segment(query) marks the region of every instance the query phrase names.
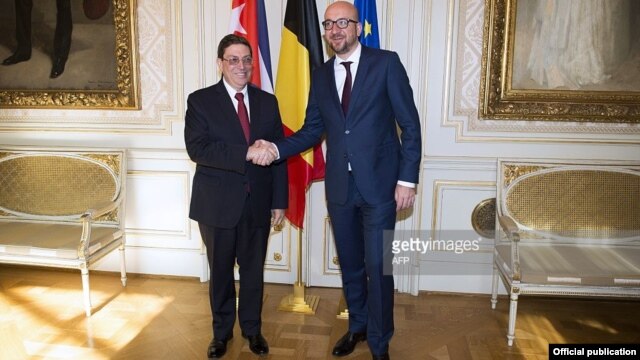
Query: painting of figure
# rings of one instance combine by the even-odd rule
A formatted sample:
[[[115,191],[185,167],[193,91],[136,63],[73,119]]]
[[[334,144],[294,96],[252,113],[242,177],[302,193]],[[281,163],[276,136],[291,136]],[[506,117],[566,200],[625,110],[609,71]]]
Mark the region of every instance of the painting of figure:
[[[117,90],[116,47],[116,30],[114,25],[113,6],[111,0],[98,2],[73,0],[0,0],[0,79],[0,89],[7,90]],[[106,5],[102,11],[92,13],[87,6],[94,4]]]
[[[512,89],[554,90],[609,91],[638,91],[640,87],[640,26],[640,1],[631,0],[517,0],[514,44]]]

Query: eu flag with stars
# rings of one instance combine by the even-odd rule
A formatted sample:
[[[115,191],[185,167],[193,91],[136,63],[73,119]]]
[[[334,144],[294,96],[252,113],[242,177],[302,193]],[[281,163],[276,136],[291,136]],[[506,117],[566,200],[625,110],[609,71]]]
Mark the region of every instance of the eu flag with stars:
[[[359,20],[362,25],[362,32],[359,38],[360,42],[366,46],[376,48],[380,48],[376,4],[375,0],[355,0],[354,4],[359,13]]]

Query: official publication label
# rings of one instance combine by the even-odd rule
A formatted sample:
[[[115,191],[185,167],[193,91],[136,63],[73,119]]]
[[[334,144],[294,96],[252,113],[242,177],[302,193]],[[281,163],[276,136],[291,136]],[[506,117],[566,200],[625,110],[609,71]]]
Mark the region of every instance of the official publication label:
[[[549,359],[608,359],[640,359],[640,344],[549,344]]]

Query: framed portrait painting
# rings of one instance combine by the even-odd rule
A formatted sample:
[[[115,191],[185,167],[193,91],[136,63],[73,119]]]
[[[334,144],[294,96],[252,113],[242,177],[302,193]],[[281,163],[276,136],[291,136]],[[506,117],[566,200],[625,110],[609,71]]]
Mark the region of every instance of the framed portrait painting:
[[[480,88],[479,117],[483,119],[506,120],[518,119],[538,121],[569,121],[623,123],[640,124],[640,28],[634,25],[640,23],[640,2],[635,0],[485,0],[485,9],[482,66]]]
[[[140,108],[135,23],[135,0],[0,0],[0,108],[49,108],[134,110]]]

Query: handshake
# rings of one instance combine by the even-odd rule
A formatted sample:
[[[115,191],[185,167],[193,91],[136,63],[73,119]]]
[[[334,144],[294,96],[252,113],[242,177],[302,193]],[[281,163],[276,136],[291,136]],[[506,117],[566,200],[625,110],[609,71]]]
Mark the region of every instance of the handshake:
[[[262,139],[254,142],[254,144],[249,147],[246,157],[246,161],[251,161],[254,165],[267,166],[277,159],[278,153],[276,146],[272,143]]]

